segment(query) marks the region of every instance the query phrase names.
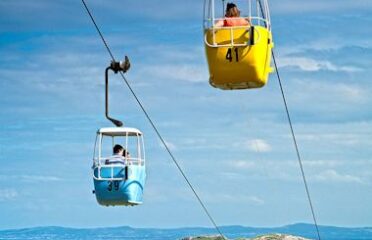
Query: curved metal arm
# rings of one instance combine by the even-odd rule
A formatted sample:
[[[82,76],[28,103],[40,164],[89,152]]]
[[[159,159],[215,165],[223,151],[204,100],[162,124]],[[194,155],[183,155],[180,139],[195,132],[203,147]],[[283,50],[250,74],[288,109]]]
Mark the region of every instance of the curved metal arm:
[[[112,61],[109,67],[106,68],[105,73],[105,114],[106,118],[112,122],[115,126],[119,127],[123,126],[123,123],[121,121],[111,118],[108,114],[108,108],[109,110],[108,101],[108,71],[111,70],[115,72],[113,73],[118,73],[119,71],[123,71],[124,73],[129,70],[130,66],[129,58],[126,56],[125,55],[125,60],[121,62],[118,62]]]

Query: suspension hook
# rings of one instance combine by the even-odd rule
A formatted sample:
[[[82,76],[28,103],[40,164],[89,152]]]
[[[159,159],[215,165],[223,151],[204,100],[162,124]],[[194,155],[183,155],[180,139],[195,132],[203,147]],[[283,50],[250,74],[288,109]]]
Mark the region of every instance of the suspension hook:
[[[108,120],[112,122],[115,126],[119,127],[123,126],[123,123],[120,121],[110,117],[108,111],[109,108],[108,103],[109,102],[108,97],[108,71],[111,70],[116,74],[120,71],[121,71],[124,73],[125,73],[129,70],[130,66],[130,62],[128,57],[126,55],[124,61],[116,62],[117,61],[112,61],[110,65],[110,66],[107,67],[105,71],[105,115]]]

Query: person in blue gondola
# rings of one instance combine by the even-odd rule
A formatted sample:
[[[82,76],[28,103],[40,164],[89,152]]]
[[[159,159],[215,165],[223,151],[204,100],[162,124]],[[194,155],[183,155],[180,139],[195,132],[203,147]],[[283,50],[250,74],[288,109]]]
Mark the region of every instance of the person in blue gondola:
[[[125,155],[126,151],[121,145],[117,144],[113,147],[113,155],[107,159],[105,160],[105,164],[125,164],[125,160],[123,156]]]

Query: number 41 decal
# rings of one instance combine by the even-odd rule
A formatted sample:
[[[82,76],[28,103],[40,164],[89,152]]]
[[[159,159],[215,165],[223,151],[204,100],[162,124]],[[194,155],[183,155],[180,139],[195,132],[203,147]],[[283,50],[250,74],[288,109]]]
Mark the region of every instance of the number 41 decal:
[[[233,58],[232,53],[233,52],[232,49],[234,49],[235,55],[235,59],[237,63],[239,60],[238,52],[238,48],[228,48],[228,50],[226,54],[226,57],[225,58],[231,62],[232,62]]]

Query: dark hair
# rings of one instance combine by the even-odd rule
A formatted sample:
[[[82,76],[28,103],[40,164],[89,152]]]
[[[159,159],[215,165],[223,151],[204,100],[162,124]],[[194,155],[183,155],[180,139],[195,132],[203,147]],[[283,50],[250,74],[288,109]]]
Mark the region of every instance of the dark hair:
[[[225,17],[240,17],[240,12],[237,7],[234,3],[227,3],[225,15]]]
[[[235,7],[238,7],[233,3],[227,3],[226,8],[226,12]]]
[[[118,153],[122,150],[124,149],[121,145],[117,144],[113,147],[113,152],[114,154]]]

